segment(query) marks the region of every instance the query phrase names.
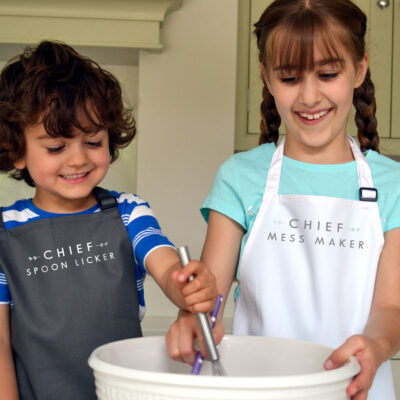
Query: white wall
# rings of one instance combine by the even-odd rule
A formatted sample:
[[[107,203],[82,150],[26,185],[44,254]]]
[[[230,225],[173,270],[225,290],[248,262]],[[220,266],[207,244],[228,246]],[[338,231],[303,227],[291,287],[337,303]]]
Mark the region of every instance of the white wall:
[[[111,164],[110,169],[105,179],[102,181],[101,186],[119,191],[130,192],[136,192],[136,183],[137,173],[136,166],[137,162],[136,158],[137,154],[137,139],[135,138],[131,144],[126,148],[121,150],[119,157],[115,162]],[[139,69],[137,65],[109,65],[105,64],[104,68],[116,76],[120,83],[123,91],[123,95],[126,102],[133,110],[134,115],[137,120],[138,113],[137,105],[138,87],[138,71]]]
[[[162,30],[164,50],[160,54],[142,51],[139,57],[138,150],[137,190],[140,196],[149,201],[164,231],[177,246],[187,244],[193,257],[199,257],[205,235],[206,225],[199,213],[199,209],[210,188],[219,165],[234,152],[234,139],[236,60],[237,0],[184,0],[182,8],[168,15]],[[153,286],[154,282],[147,280],[145,284],[145,292],[149,315],[176,315],[176,309],[165,300],[159,289]]]
[[[126,98],[134,107],[138,125],[138,136],[130,147],[122,151],[120,159],[112,165],[108,177],[101,183],[104,187],[126,191],[135,191],[150,203],[166,235],[177,245],[188,244],[193,258],[200,256],[206,230],[206,225],[199,213],[199,209],[210,188],[218,166],[234,152],[234,137],[236,58],[237,0],[184,0],[182,7],[168,15],[162,27],[163,50],[159,52],[141,51],[139,57],[139,68],[134,54],[112,49],[106,54],[104,49],[77,49],[82,53],[94,59],[115,74],[122,84]],[[150,278],[145,281],[145,293],[148,311],[146,316],[176,316],[176,308],[169,302]],[[23,183],[10,180],[6,175],[0,174],[0,205],[8,205],[20,197],[32,197],[33,191]],[[0,50],[0,60],[6,60],[21,51],[21,47]],[[228,305],[226,315],[231,313],[232,306]]]

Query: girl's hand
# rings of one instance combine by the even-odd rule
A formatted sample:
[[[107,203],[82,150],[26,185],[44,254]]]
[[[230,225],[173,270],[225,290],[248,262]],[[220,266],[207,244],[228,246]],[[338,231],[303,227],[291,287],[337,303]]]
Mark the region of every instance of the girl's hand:
[[[344,364],[349,357],[353,355],[356,357],[361,367],[361,371],[359,373],[348,387],[347,390],[347,394],[354,400],[367,400],[368,392],[371,386],[379,365],[383,362],[381,355],[381,350],[377,341],[365,335],[353,335],[346,342],[332,353],[329,358],[325,361],[324,366],[327,370],[337,368]]]
[[[169,356],[174,360],[184,362],[193,365],[195,358],[196,349],[195,348],[195,341],[197,341],[203,357],[207,358],[207,353],[206,349],[197,320],[195,315],[189,312],[180,309],[177,319],[171,326],[166,336],[166,343]],[[224,327],[221,321],[217,319],[213,332],[216,343],[220,343],[224,335]]]
[[[172,278],[176,285],[180,290],[184,298],[188,310],[192,312],[210,312],[214,307],[218,294],[215,276],[205,264],[199,261],[192,260],[182,270],[175,270],[172,274]],[[194,276],[194,279],[189,282],[190,276]]]

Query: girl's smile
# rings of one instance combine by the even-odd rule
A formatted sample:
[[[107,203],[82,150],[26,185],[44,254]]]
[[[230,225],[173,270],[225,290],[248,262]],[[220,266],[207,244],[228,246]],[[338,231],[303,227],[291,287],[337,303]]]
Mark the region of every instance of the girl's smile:
[[[302,122],[308,124],[315,124],[320,122],[326,118],[328,114],[333,108],[329,108],[331,109],[327,109],[320,111],[306,111],[300,112],[302,111],[297,111],[295,112],[299,117]]]

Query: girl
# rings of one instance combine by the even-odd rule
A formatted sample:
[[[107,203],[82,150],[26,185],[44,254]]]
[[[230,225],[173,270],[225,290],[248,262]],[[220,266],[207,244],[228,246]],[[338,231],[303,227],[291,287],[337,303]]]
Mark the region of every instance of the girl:
[[[136,195],[105,190],[98,187],[107,173],[111,162],[117,158],[119,149],[129,144],[136,134],[135,122],[129,110],[124,107],[119,83],[112,75],[65,44],[54,42],[42,42],[35,48],[29,49],[9,63],[0,75],[0,170],[35,188],[34,199],[22,199],[0,211],[0,399],[19,400],[96,400],[93,374],[87,363],[90,353],[98,346],[111,341],[142,336],[140,322],[144,315],[143,278],[148,271],[164,292],[177,306],[194,311],[210,311],[217,296],[215,278],[203,263],[193,262],[182,270],[174,246],[163,234],[148,204]],[[196,276],[192,283],[185,283],[193,272]]]
[[[209,224],[202,259],[216,275],[219,291],[226,298],[235,275],[239,281],[233,323],[233,333],[243,335],[263,335],[311,341],[337,348],[325,362],[325,369],[337,368],[352,355],[356,356],[361,366],[361,371],[347,389],[348,395],[357,400],[370,399],[379,400],[395,400],[389,360],[400,348],[400,168],[399,164],[379,154],[375,114],[374,86],[371,82],[365,45],[366,17],[358,7],[348,0],[275,0],[265,11],[255,26],[261,72],[264,81],[260,146],[252,150],[232,156],[220,169],[201,211]],[[167,338],[170,355],[176,359],[193,362],[193,335],[199,336],[193,317],[181,311],[178,320],[171,328]],[[353,102],[355,107],[360,147],[346,133],[346,126]],[[286,127],[286,136],[276,147],[281,119]],[[217,342],[223,336],[220,324],[216,331]]]

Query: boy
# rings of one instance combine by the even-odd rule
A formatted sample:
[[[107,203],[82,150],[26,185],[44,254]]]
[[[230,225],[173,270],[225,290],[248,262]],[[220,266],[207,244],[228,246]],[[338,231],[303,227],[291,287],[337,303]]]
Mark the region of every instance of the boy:
[[[214,275],[200,262],[191,262],[183,271],[173,245],[163,234],[148,204],[136,195],[104,190],[98,186],[107,173],[110,163],[117,158],[119,149],[130,144],[135,134],[135,120],[123,105],[120,85],[112,75],[65,44],[54,42],[43,42],[33,49],[26,49],[22,55],[9,62],[0,75],[0,170],[36,188],[33,199],[24,199],[0,210],[0,385],[3,399],[33,399],[46,400],[55,399],[88,400],[96,398],[92,374],[86,362],[93,349],[107,342],[142,336],[140,322],[144,313],[143,278],[146,272],[150,273],[165,293],[179,308],[202,312],[211,311],[217,294]],[[196,275],[194,282],[186,283],[191,273]]]

